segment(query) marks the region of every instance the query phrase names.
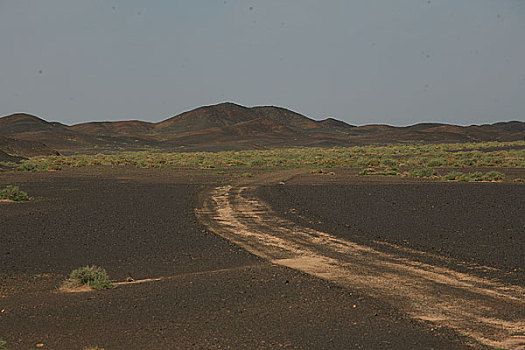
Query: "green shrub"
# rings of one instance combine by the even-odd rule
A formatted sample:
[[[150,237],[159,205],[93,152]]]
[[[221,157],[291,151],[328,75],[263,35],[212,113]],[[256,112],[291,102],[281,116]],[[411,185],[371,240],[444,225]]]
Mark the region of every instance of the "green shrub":
[[[483,173],[479,171],[475,171],[477,172],[469,173],[468,175],[472,181],[482,181],[484,180]]]
[[[446,163],[446,160],[442,158],[433,158],[428,161],[427,166],[432,167],[437,167],[441,166]]]
[[[443,177],[445,180],[452,181],[456,180],[465,175],[464,174],[464,173],[456,171],[451,171],[453,172],[450,172]]]
[[[7,341],[6,341],[2,339],[0,339],[0,350],[7,350]]]
[[[376,172],[374,168],[367,168],[362,170],[357,174],[360,175],[372,175],[376,174]]]
[[[493,171],[486,173],[483,175],[483,179],[487,181],[502,181],[506,179],[506,175],[500,172],[496,171]]]
[[[478,171],[477,172],[467,173],[466,174],[461,172],[454,171],[449,173],[443,177],[445,180],[454,181],[470,182],[473,181],[502,181],[506,179],[505,174],[496,171],[492,171],[484,174]]]
[[[37,166],[34,164],[28,161],[23,161],[19,163],[16,170],[21,171],[29,171],[34,172],[37,170]]]
[[[457,180],[455,181],[462,182],[467,182],[471,180],[471,178],[469,174],[463,174],[455,179]]]
[[[27,201],[30,199],[27,193],[19,189],[19,187],[17,186],[8,185],[6,188],[0,191],[0,199],[5,199],[15,201]]]
[[[422,168],[449,167],[457,168],[474,166],[479,167],[493,166],[504,167],[525,168],[525,149],[503,149],[507,147],[525,146],[525,140],[515,142],[499,142],[423,145],[419,144],[407,145],[367,146],[323,148],[299,147],[295,148],[214,152],[181,152],[161,153],[159,149],[151,148],[136,152],[117,151],[106,154],[77,154],[66,156],[33,157],[18,164],[12,163],[0,165],[7,170],[33,171],[56,170],[75,167],[127,167],[150,168],[166,167],[179,168],[225,168],[229,167],[248,168],[295,168],[299,167],[330,168],[366,168],[370,167],[414,169]],[[501,150],[479,152],[475,150],[496,147]]]
[[[397,170],[393,169],[389,170],[387,170],[377,173],[380,175],[391,176],[395,176],[399,175],[399,172]]]
[[[73,288],[80,287],[86,285],[94,289],[110,289],[114,287],[107,273],[103,268],[95,266],[84,266],[86,267],[79,268],[72,271],[68,280],[66,280],[65,285],[66,287]]]
[[[411,177],[430,177],[436,174],[436,172],[431,168],[420,168],[418,169],[412,169],[408,171],[408,176]]]
[[[380,165],[386,167],[396,167],[398,164],[399,163],[395,160],[391,158],[384,158],[380,160]]]
[[[260,159],[254,159],[256,160],[252,160],[249,164],[250,167],[262,167],[266,166],[266,162],[264,160]],[[245,165],[241,162],[238,162],[238,160],[235,165],[236,166]]]

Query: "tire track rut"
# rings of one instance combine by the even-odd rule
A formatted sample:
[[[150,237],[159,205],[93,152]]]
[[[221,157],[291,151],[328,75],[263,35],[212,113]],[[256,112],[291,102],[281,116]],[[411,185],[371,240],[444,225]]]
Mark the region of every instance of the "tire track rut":
[[[525,288],[501,283],[443,267],[427,264],[406,257],[401,248],[392,250],[387,253],[333,236],[327,233],[304,227],[276,215],[267,204],[254,196],[254,185],[234,186],[218,186],[209,193],[196,213],[200,219],[211,231],[228,239],[254,254],[277,264],[293,268],[386,301],[414,318],[433,322],[438,325],[454,328],[458,333],[467,335],[494,347],[513,349],[525,349]]]

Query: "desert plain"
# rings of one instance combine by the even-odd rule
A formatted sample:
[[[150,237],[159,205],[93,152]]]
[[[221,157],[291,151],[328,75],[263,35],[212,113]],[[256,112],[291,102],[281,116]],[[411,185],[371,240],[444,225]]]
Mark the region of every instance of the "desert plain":
[[[96,123],[68,126],[21,114],[0,118],[0,192],[0,344],[1,349],[323,349],[525,349],[525,150],[523,122],[514,122],[468,127],[422,124],[404,128],[380,126],[356,127],[332,120],[316,122],[286,110],[271,108],[253,109],[228,104],[201,108],[153,125],[138,122]],[[106,270],[112,288],[67,285],[72,270],[94,265]]]

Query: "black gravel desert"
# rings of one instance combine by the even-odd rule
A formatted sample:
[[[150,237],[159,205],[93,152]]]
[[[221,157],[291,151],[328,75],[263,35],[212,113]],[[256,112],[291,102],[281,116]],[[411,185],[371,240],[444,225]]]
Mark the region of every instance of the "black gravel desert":
[[[156,1],[58,1],[0,0],[0,350],[356,349],[371,350],[525,350],[525,10],[525,0],[417,1]]]
[[[271,349],[430,349],[497,348],[520,349],[525,347],[524,171],[525,123],[517,121],[464,127],[445,124],[425,123],[404,127],[381,125],[353,126],[331,118],[319,121],[280,107],[244,107],[230,102],[195,109],[157,123],[138,121],[100,122],[67,125],[20,113],[0,118],[0,349]],[[85,279],[65,284],[71,273],[92,266],[105,269],[115,288],[98,290]],[[19,201],[25,191],[31,200]]]
[[[331,176],[314,176],[303,170],[256,172],[252,178],[231,178],[206,170],[160,169],[107,169],[85,168],[52,172],[20,173],[6,172],[0,175],[0,184],[17,183],[35,199],[29,202],[0,202],[0,235],[2,243],[0,266],[0,335],[11,349],[83,349],[96,346],[106,349],[265,348],[460,349],[465,348],[522,347],[525,310],[522,297],[525,264],[523,260],[525,188],[522,184],[481,183],[449,184],[440,182],[362,178],[342,169]],[[414,288],[433,301],[452,296],[465,303],[465,318],[460,309],[451,312],[452,321],[428,318],[425,301],[419,311],[410,306],[418,297],[405,300],[389,290],[409,281],[412,275],[387,266],[369,268],[378,281],[359,281],[339,275],[334,261],[332,274],[313,266],[290,263],[292,250],[272,247],[272,241],[252,242],[253,237],[233,238],[220,225],[241,226],[237,233],[271,231],[276,221],[284,233],[291,228],[324,232],[337,239],[389,255],[389,259],[431,266],[439,275],[454,271],[463,285],[455,285],[449,280],[426,280],[432,289]],[[84,265],[102,265],[117,283],[116,289],[76,292],[59,289],[71,270]],[[236,188],[246,189],[245,198],[258,200],[267,208],[251,211],[261,217],[256,221],[248,214],[228,213],[230,222],[214,221],[212,204],[222,205],[215,192],[225,188],[233,194]],[[332,251],[320,241],[318,249],[304,239],[289,244],[332,260],[348,261],[350,252]],[[482,314],[469,314],[468,307],[497,308],[491,315],[492,322],[483,322]],[[371,287],[382,281],[381,274],[389,281],[380,292]],[[509,325],[510,331],[494,329],[494,322]],[[240,202],[231,195],[232,209]],[[366,270],[367,258],[358,263]],[[399,287],[407,293],[415,290]],[[482,320],[476,326],[474,316]]]

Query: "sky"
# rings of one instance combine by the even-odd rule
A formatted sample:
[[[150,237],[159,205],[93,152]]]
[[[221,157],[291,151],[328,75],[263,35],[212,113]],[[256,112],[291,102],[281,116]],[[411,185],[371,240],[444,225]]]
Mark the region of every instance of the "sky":
[[[422,122],[439,122],[466,125],[525,119],[525,0],[176,0],[139,1],[65,0],[0,0],[0,117],[20,111],[67,124],[91,121],[136,119],[156,122],[200,106],[229,101],[247,106],[272,105],[288,108],[315,119],[334,118],[356,125],[378,123],[406,125]]]

